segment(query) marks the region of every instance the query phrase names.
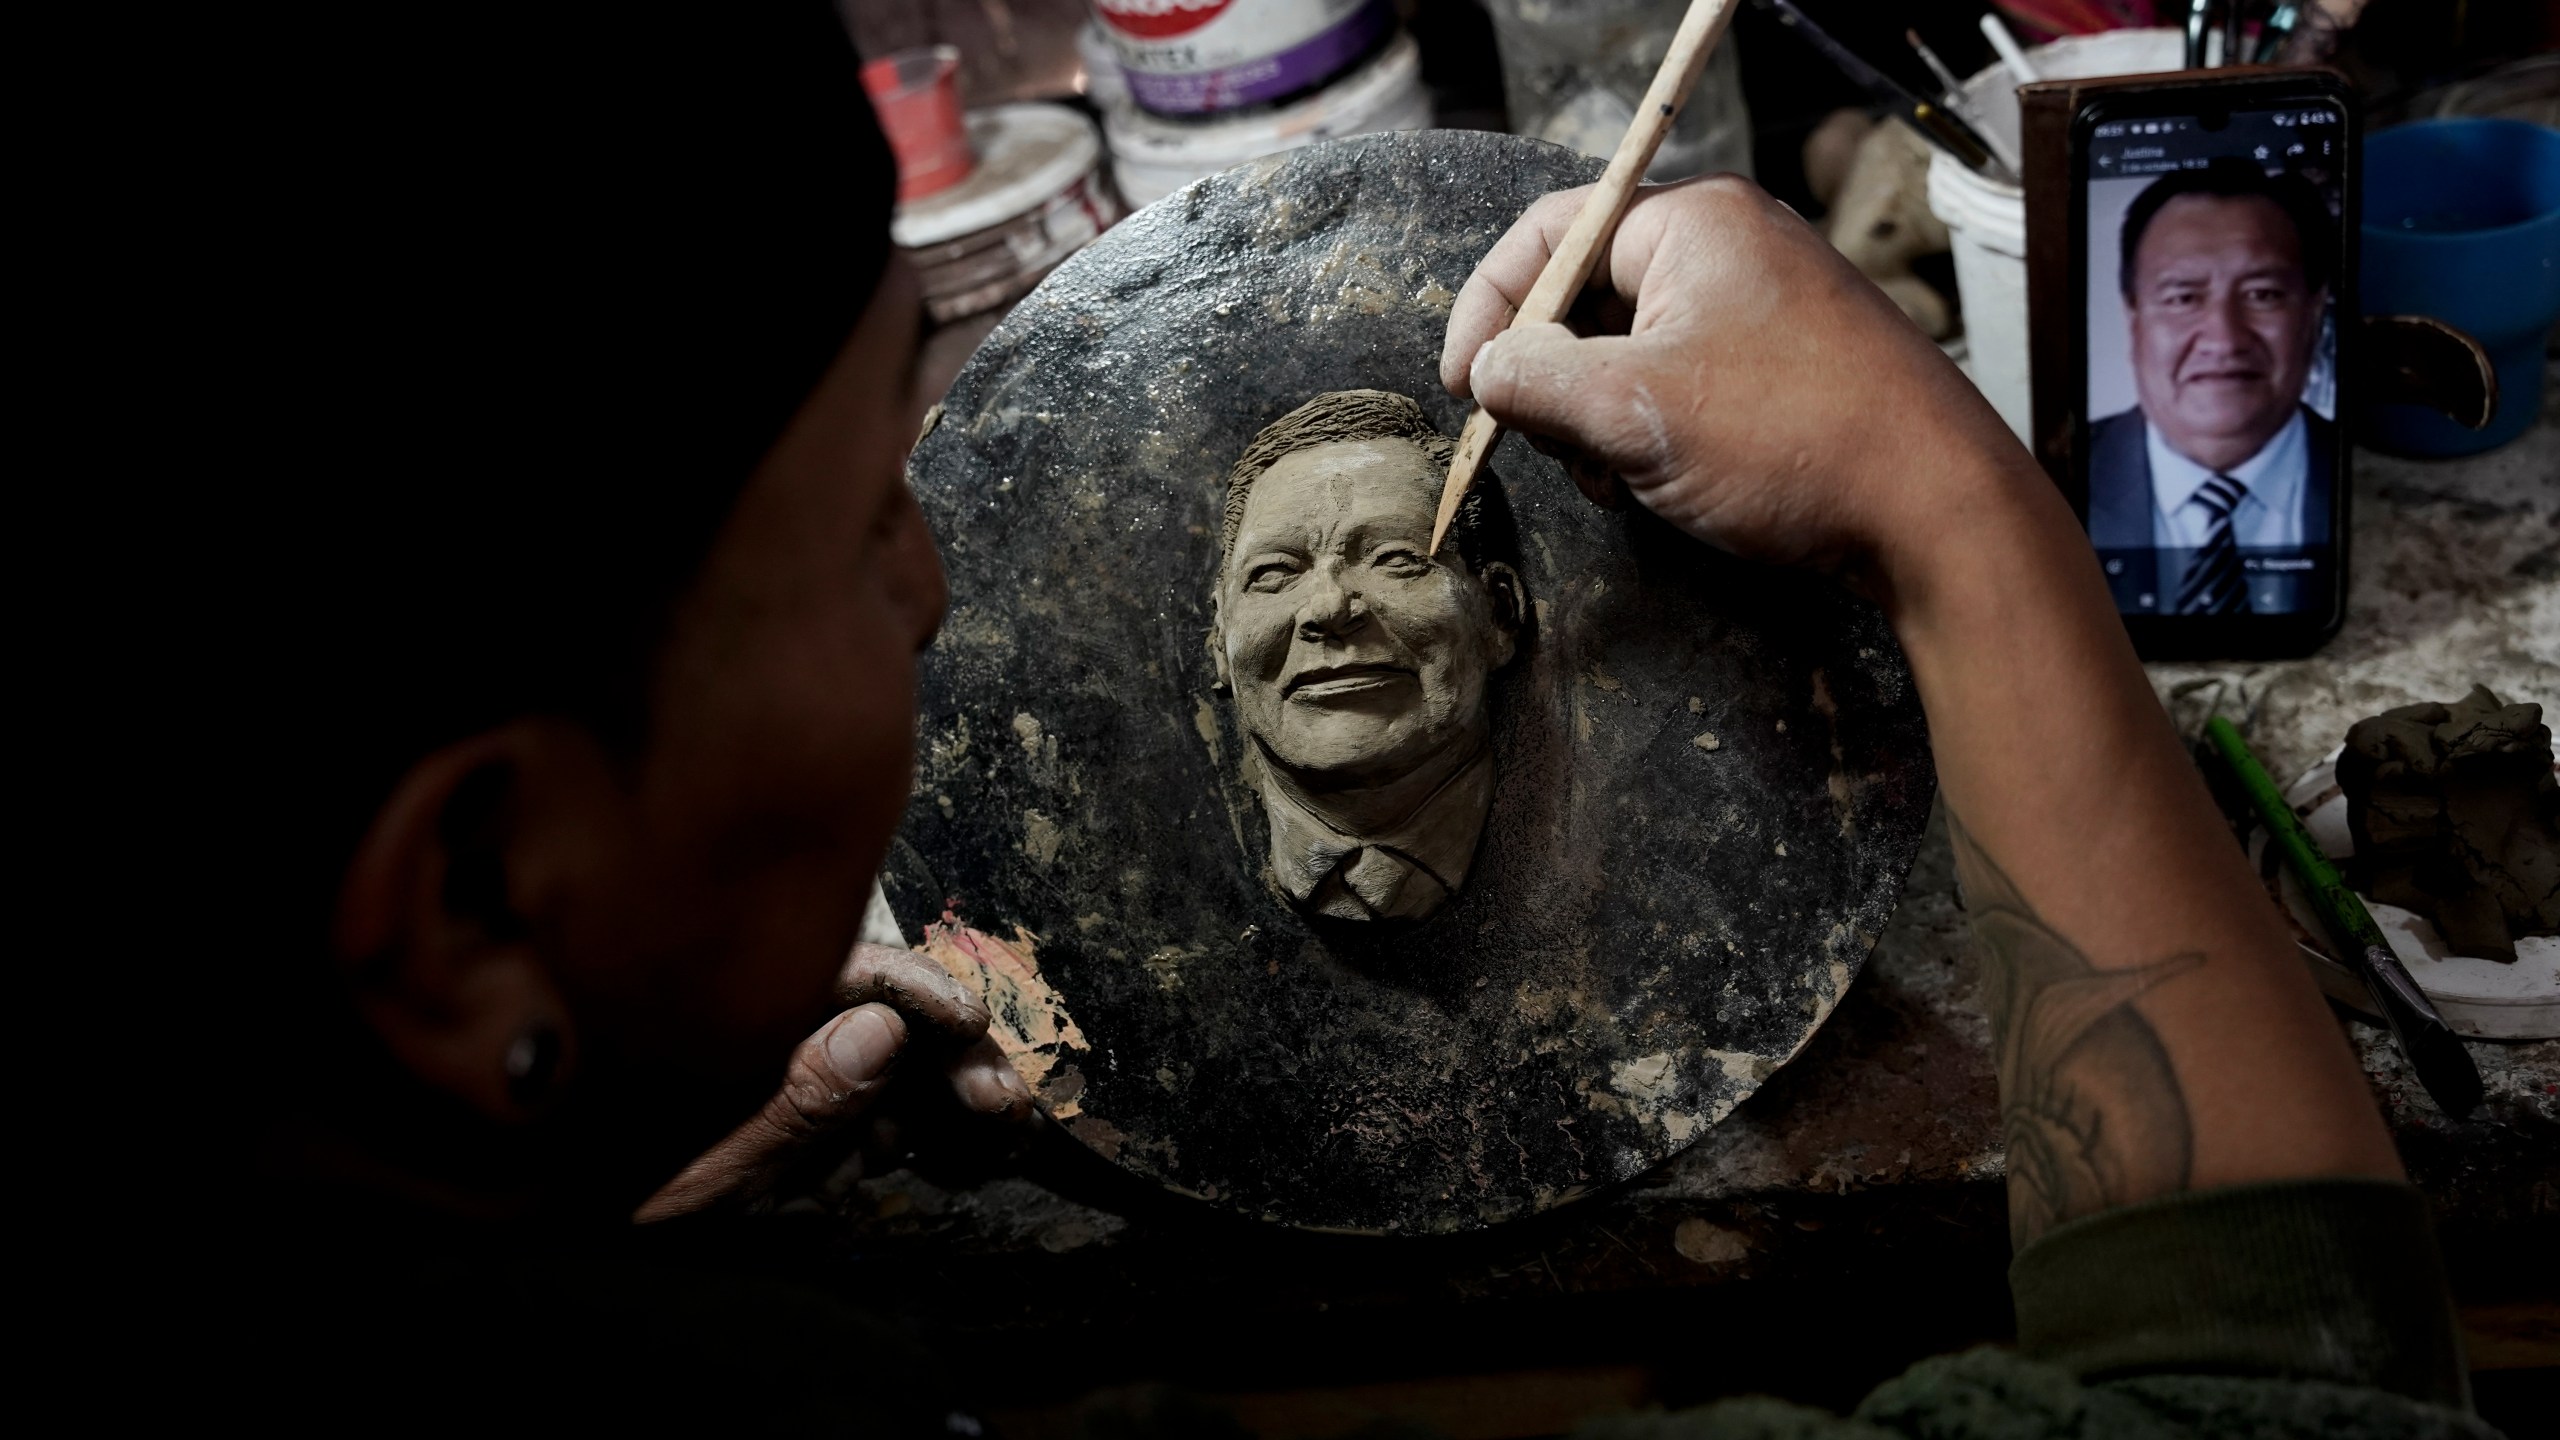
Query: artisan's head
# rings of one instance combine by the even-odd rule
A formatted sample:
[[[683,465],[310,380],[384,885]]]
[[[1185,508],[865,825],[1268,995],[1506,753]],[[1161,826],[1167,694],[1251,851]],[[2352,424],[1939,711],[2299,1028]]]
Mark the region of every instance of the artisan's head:
[[[1354,389],[1320,395],[1261,430],[1230,472],[1217,597],[1217,649],[1242,728],[1301,785],[1314,790],[1374,788],[1431,768],[1450,771],[1472,756],[1487,736],[1489,675],[1512,657],[1524,618],[1524,596],[1515,567],[1491,553],[1509,536],[1496,487],[1480,484],[1453,526],[1453,540],[1436,558],[1429,549],[1436,508],[1453,449],[1410,398]]]
[[[826,0],[722,8],[641,3],[563,18],[512,10],[403,28],[401,74],[362,74],[277,152],[277,206],[254,219],[278,257],[262,301],[283,344],[246,422],[259,464],[225,533],[210,598],[234,638],[232,703],[255,732],[239,756],[288,844],[230,881],[268,906],[254,941],[289,977],[254,1024],[279,1065],[267,1079],[413,1165],[494,1161],[478,1182],[624,1207],[756,1107],[795,1045],[835,1008],[829,996],[910,781],[914,663],[944,607],[942,572],[900,470],[916,424],[917,282],[887,244],[895,173]]]
[[[2137,196],[2122,222],[2119,280],[2132,342],[2133,369],[2143,414],[2181,454],[2216,470],[2237,466],[2261,449],[2292,418],[2303,392],[2329,297],[2333,223],[2309,184],[2296,175],[2269,176],[2250,162],[2224,157],[2203,169],[2164,176]]]

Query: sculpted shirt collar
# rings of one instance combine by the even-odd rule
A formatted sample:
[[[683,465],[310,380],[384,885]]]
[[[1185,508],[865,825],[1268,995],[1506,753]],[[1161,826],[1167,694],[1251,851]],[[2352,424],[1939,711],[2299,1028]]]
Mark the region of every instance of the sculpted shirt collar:
[[[2303,488],[2309,462],[2307,426],[2299,405],[2288,421],[2259,451],[2227,473],[2248,489],[2232,516],[2234,542],[2242,547],[2285,548],[2303,546]],[[2155,507],[2155,542],[2170,548],[2197,548],[2206,541],[2211,519],[2201,504],[2191,505],[2197,491],[2215,472],[2180,454],[2147,419],[2145,425]]]
[[[1270,830],[1272,866],[1283,888],[1302,908],[1337,919],[1410,919],[1429,914],[1465,880],[1489,804],[1494,772],[1489,744],[1403,822],[1378,836],[1354,837],[1337,830],[1279,783],[1261,787]]]

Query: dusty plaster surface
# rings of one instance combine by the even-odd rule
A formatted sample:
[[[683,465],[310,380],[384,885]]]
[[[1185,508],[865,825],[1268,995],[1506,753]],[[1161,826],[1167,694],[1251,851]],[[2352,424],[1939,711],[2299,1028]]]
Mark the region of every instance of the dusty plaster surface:
[[[1311,147],[1204,182],[1134,218],[1067,263],[998,327],[955,382],[909,469],[952,575],[952,615],[923,668],[918,782],[883,884],[903,917],[943,916],[1035,969],[1089,1048],[1055,1047],[1034,1088],[1068,1134],[1111,1165],[1218,1208],[1295,1226],[1379,1233],[1466,1230],[1540,1211],[1641,1173],[1709,1132],[1804,1045],[1846,990],[1888,917],[1926,815],[1932,779],[1909,673],[1878,616],[1821,582],[1732,562],[1641,516],[1599,511],[1515,436],[1486,476],[1519,525],[1518,589],[1530,598],[1508,664],[1486,665],[1492,786],[1480,843],[1456,892],[1417,921],[1351,925],[1283,903],[1267,808],[1241,761],[1255,741],[1221,698],[1208,583],[1220,565],[1229,463],[1261,428],[1318,392],[1366,387],[1411,397],[1446,436],[1464,416],[1436,379],[1448,304],[1482,253],[1536,195],[1590,178],[1594,162],[1512,136],[1422,131]]]

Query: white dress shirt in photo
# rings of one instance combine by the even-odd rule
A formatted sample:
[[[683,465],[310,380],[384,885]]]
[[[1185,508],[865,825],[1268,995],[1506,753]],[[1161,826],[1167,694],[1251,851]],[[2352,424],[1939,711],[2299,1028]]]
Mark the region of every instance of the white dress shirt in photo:
[[[2308,465],[2307,426],[2298,406],[2290,420],[2261,450],[2227,473],[2246,487],[2247,493],[2232,514],[2233,540],[2242,549],[2291,549],[2304,547],[2304,490]],[[2196,498],[2196,492],[2215,472],[2178,453],[2146,419],[2145,428],[2154,503],[2153,540],[2157,548],[2196,549],[2204,545],[2212,527],[2210,510]]]

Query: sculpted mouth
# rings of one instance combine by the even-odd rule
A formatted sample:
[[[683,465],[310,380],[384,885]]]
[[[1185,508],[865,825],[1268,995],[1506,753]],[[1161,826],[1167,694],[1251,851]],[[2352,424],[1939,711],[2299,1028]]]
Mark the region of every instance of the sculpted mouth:
[[[1287,697],[1320,700],[1346,697],[1385,688],[1411,678],[1414,673],[1406,668],[1383,664],[1351,664],[1312,667],[1291,678],[1284,689]]]

